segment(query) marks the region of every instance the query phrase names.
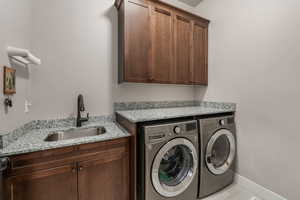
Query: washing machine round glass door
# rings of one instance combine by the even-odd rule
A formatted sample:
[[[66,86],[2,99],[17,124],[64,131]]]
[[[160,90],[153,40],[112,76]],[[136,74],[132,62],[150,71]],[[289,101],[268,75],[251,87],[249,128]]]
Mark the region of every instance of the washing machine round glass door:
[[[214,174],[215,175],[220,175],[225,173],[230,167],[234,160],[236,151],[236,147],[234,135],[228,130],[226,129],[222,129],[218,131],[210,138],[210,139],[207,145],[205,158],[206,160],[206,164],[210,172]]]
[[[188,140],[184,138],[177,138],[172,140],[167,143],[160,149],[155,158],[152,165],[151,176],[153,185],[156,191],[161,195],[165,197],[173,197],[177,196],[182,193],[187,189],[194,179],[197,172],[198,162],[197,152],[195,146]]]

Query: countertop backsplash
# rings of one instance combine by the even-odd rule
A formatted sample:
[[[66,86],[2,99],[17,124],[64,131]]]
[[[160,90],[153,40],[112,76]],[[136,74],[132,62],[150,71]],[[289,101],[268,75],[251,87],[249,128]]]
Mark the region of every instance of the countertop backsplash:
[[[114,105],[114,111],[136,110],[147,109],[169,108],[182,107],[193,107],[197,106],[213,108],[228,109],[235,110],[236,108],[236,104],[234,103],[218,102],[198,101],[189,100],[187,101],[154,101],[134,102],[115,102]]]
[[[161,120],[178,118],[185,117],[201,116],[206,115],[218,114],[227,113],[231,113],[235,112],[236,108],[236,104],[232,103],[205,102],[195,101],[191,101],[187,102],[170,102],[172,106],[168,106],[169,104],[162,102],[145,102],[137,103],[139,102],[125,103],[116,103],[116,108],[115,112],[133,123]]]

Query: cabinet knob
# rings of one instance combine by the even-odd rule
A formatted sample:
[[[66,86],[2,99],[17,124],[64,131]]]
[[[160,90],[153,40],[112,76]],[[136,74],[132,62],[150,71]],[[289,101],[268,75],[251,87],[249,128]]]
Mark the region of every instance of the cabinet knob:
[[[83,167],[81,166],[79,166],[79,171],[82,171],[83,169]]]
[[[147,80],[152,81],[156,80],[152,77],[151,77]]]
[[[76,172],[76,168],[74,167],[72,167],[72,173],[75,173]]]

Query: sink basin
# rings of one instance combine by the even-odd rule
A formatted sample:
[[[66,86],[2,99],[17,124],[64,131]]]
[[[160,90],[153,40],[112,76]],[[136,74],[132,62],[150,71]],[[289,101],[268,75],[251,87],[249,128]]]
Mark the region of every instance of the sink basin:
[[[106,131],[104,127],[94,127],[94,128],[76,129],[69,130],[65,131],[59,131],[51,133],[46,137],[44,141],[48,142],[52,142],[64,140],[73,139],[77,138],[94,136],[101,135],[106,133]]]

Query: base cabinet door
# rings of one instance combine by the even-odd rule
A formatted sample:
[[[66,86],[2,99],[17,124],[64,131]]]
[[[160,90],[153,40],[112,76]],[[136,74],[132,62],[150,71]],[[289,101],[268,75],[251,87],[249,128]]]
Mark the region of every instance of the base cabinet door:
[[[19,176],[11,177],[5,180],[5,200],[78,200],[77,189],[77,172],[73,165],[68,165],[46,170],[42,170]]]
[[[130,183],[129,180],[129,159],[128,154],[118,153],[114,154],[110,154],[101,158],[92,160],[78,163],[78,182],[79,200],[129,200]]]

